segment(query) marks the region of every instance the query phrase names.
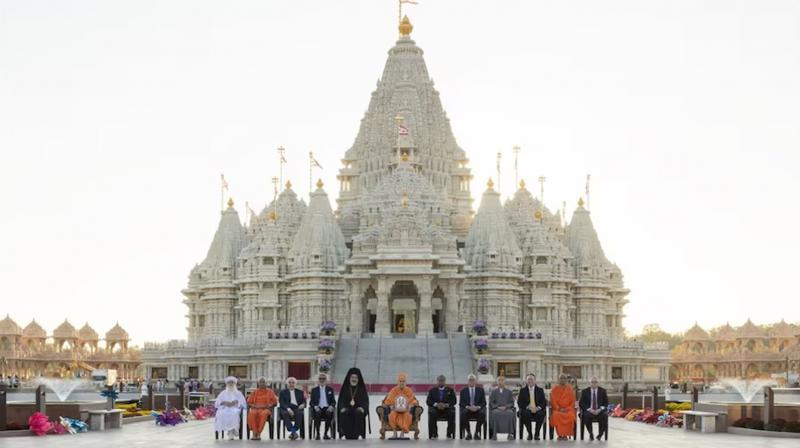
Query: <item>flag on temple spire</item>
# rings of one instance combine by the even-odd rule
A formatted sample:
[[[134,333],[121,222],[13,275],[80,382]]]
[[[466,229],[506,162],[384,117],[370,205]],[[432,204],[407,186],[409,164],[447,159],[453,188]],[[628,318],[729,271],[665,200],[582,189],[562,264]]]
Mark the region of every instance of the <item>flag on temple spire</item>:
[[[224,176],[224,174],[221,174],[221,185],[223,190],[229,190],[229,186]]]
[[[398,127],[398,134],[401,135],[408,135],[409,133],[408,127],[403,124],[399,124]]]
[[[317,161],[313,155],[313,152],[309,152],[309,156],[310,164],[312,167],[316,167],[322,169],[322,167],[318,161]]]

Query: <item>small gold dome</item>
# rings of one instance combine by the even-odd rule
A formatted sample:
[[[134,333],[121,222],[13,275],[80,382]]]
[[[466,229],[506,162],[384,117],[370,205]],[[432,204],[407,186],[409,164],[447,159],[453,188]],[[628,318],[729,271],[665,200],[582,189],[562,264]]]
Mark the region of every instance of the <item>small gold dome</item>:
[[[413,26],[407,16],[404,16],[399,25],[399,30],[400,34],[402,37],[406,37],[410,36],[410,35],[413,30]]]
[[[401,154],[401,161],[406,162],[409,160],[409,154],[404,152],[404,153]]]
[[[234,204],[234,202],[232,198],[229,198],[228,202],[227,203],[227,204],[229,208],[233,208]]]
[[[292,185],[290,181],[288,179],[287,182],[285,184],[286,189],[291,189]]]
[[[540,210],[537,210],[534,214],[535,219],[541,221],[542,219],[542,214]]]
[[[580,197],[578,201],[578,205],[579,207],[583,207],[584,205],[584,201],[582,197]]]
[[[317,183],[316,181],[316,186],[318,189],[322,189],[324,184],[323,183],[321,179],[318,179]]]
[[[492,179],[490,177],[487,183],[487,188],[489,189],[493,189],[494,183]]]
[[[524,179],[522,180],[520,180],[519,184],[519,188],[522,189],[524,189],[526,185]]]

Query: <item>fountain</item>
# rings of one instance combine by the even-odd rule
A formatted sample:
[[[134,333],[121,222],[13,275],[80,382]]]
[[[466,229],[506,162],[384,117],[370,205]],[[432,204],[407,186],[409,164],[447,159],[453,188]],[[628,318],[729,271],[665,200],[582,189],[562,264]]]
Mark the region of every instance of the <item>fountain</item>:
[[[745,403],[752,403],[756,395],[762,392],[765,386],[774,386],[777,384],[775,380],[769,379],[752,379],[728,378],[720,378],[719,382],[724,385],[734,389],[742,398]]]
[[[54,393],[55,393],[60,402],[64,402],[72,393],[77,387],[91,384],[86,380],[74,378],[68,379],[50,378],[41,377],[34,381],[36,385],[40,384],[45,386]]]

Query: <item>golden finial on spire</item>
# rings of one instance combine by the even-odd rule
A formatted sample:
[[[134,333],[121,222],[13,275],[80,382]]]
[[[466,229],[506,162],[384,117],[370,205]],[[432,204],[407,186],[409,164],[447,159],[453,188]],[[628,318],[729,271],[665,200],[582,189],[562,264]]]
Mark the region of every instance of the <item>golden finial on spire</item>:
[[[522,189],[524,189],[526,185],[524,179],[522,180],[520,180],[519,184],[519,188]]]
[[[227,203],[227,204],[229,208],[233,208],[234,204],[234,202],[232,198],[229,198],[228,202]]]
[[[409,160],[409,154],[407,152],[403,152],[401,155],[401,161],[406,162]]]
[[[580,197],[577,204],[578,204],[579,207],[583,207],[584,205],[584,201],[583,197]]]
[[[541,221],[543,216],[540,210],[537,210],[534,214],[534,218],[537,220]]]
[[[275,210],[271,210],[268,216],[268,219],[274,222],[275,221],[277,220],[277,214]]]
[[[487,188],[491,190],[492,188],[493,190],[494,183],[492,179],[490,177],[487,183]]]
[[[410,36],[410,35],[413,30],[413,26],[407,16],[403,16],[402,20],[401,20],[398,28],[400,33],[401,37],[406,37]]]
[[[324,184],[323,183],[321,179],[318,179],[316,186],[318,189],[322,189]]]
[[[292,185],[290,180],[286,180],[288,181],[285,184],[285,188],[287,189],[291,189]]]

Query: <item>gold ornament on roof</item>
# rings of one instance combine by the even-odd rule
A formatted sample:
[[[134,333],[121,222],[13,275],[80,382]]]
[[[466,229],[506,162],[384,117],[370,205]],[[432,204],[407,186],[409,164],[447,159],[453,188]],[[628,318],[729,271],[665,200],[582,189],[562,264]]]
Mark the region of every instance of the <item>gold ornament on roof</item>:
[[[522,189],[524,189],[526,185],[524,179],[522,180],[520,180],[519,184],[519,188]]]
[[[579,207],[583,207],[585,203],[584,202],[583,198],[581,196],[578,201],[578,205]]]
[[[324,184],[323,183],[321,179],[318,179],[317,183],[316,181],[316,186],[318,189],[322,189]]]
[[[535,219],[541,221],[543,216],[541,211],[539,210],[537,210],[534,214]]]
[[[285,184],[285,188],[287,189],[291,189],[292,184],[291,183],[288,179],[287,182]]]
[[[233,208],[234,204],[234,202],[232,198],[229,198],[228,202],[227,203],[227,204],[229,208]]]
[[[490,177],[487,183],[487,188],[489,189],[493,189],[494,183],[492,179]]]
[[[406,162],[409,160],[409,154],[405,152],[404,151],[401,155],[401,161]]]
[[[268,219],[274,222],[275,221],[277,220],[277,213],[274,211],[276,210],[271,210],[268,216]]]
[[[410,35],[413,30],[413,26],[407,16],[403,16],[398,28],[399,28],[400,36],[405,37],[411,36]]]

